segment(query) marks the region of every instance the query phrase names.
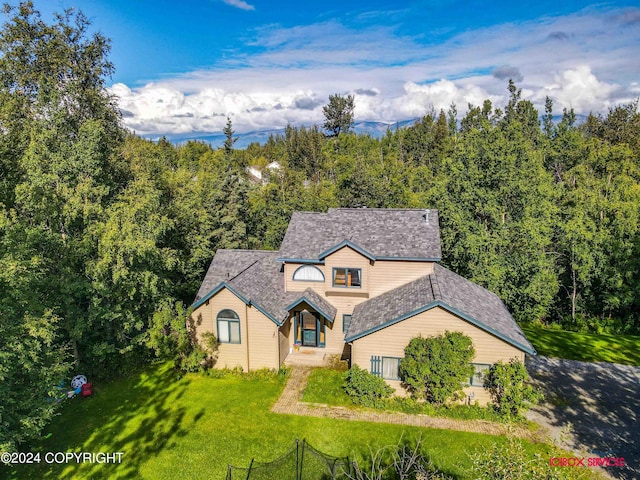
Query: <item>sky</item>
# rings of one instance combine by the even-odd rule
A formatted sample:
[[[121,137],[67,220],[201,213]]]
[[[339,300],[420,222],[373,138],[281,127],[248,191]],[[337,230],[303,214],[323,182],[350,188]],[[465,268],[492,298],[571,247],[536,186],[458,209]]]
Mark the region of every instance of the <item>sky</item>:
[[[257,132],[292,125],[322,124],[322,109],[330,94],[355,95],[355,122],[398,122],[419,117],[455,104],[460,117],[465,114],[469,104],[480,105],[488,98],[496,107],[505,105],[508,97],[507,84],[511,77],[522,92],[542,113],[547,95],[554,101],[554,114],[561,114],[564,108],[573,108],[578,115],[607,112],[610,107],[640,98],[640,9],[636,1],[588,2],[538,0],[534,2],[497,1],[388,1],[298,2],[279,0],[33,0],[44,16],[66,8],[79,8],[92,22],[93,28],[112,40],[109,58],[115,65],[115,74],[106,82],[110,92],[117,96],[126,126],[142,136],[192,136],[221,132],[229,115],[237,133]]]

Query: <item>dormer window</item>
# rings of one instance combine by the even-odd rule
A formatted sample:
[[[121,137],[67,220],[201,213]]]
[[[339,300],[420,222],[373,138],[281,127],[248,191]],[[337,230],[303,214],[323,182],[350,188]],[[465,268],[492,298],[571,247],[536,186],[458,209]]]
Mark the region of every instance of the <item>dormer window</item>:
[[[297,281],[325,282],[325,278],[324,275],[320,269],[312,265],[304,265],[295,270],[293,276],[293,280]]]
[[[333,287],[352,287],[361,288],[361,269],[355,268],[333,268]]]

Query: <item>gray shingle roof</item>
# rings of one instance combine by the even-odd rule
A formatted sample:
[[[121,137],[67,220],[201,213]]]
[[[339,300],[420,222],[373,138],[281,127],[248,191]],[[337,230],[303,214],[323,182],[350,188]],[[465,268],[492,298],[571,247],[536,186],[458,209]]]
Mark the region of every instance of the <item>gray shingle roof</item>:
[[[241,273],[258,262],[265,259],[272,260],[273,266],[279,269],[280,265],[275,260],[277,252],[270,251],[250,250],[225,250],[219,249],[216,253],[211,263],[195,299],[194,303],[198,301],[223,282],[230,282]]]
[[[209,268],[194,302],[195,305],[204,300],[224,282],[244,299],[262,310],[274,320],[279,323],[285,320],[289,314],[287,307],[295,303],[301,298],[305,299],[324,314],[332,321],[336,318],[336,308],[310,288],[302,292],[284,292],[284,280],[280,262],[276,261],[279,252],[269,251],[241,250],[218,250]]]
[[[425,220],[425,210],[409,209],[340,209],[329,209],[328,213],[294,212],[282,243],[279,257],[283,259],[322,260],[320,256],[345,241],[350,242],[375,258],[406,258],[439,260],[441,256],[438,217],[438,210],[430,210],[428,224]]]
[[[497,295],[441,266],[436,263],[433,274],[423,277],[357,305],[354,309],[349,329],[346,335],[346,341],[352,341],[416,314],[438,304],[449,310],[528,353],[535,353],[534,349]]]
[[[287,307],[304,299],[313,307],[326,315],[329,320],[334,322],[337,309],[320,295],[311,288],[307,288],[304,292],[287,292],[287,297],[289,300]]]

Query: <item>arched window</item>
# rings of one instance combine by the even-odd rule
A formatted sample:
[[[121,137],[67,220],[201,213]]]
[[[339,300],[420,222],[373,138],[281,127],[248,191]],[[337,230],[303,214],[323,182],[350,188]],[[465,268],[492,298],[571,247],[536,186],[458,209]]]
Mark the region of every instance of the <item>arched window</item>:
[[[240,321],[239,317],[235,311],[228,309],[224,309],[218,313],[217,320],[217,338],[220,343],[226,343],[239,344],[241,343],[240,330]]]
[[[320,269],[312,265],[302,265],[294,272],[293,277],[293,281],[301,281],[324,282],[325,280],[324,275]]]

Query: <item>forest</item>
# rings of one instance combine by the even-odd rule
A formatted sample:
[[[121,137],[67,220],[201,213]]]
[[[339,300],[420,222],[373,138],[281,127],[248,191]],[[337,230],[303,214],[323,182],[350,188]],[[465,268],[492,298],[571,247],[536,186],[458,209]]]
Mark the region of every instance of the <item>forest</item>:
[[[55,404],[46,400],[60,380],[77,371],[102,380],[153,360],[159,351],[158,338],[168,334],[167,317],[182,321],[217,248],[278,249],[293,210],[324,211],[331,207],[433,208],[439,211],[444,266],[498,294],[519,323],[561,324],[565,329],[623,334],[640,334],[640,115],[637,101],[579,119],[571,109],[554,113],[552,99],[547,99],[544,113],[536,110],[512,81],[505,87],[510,95],[506,105],[467,105],[464,113],[452,104],[447,111],[428,110],[411,127],[391,128],[380,138],[349,132],[349,127],[287,126],[283,134],[236,150],[232,119],[227,124],[223,149],[193,141],[180,145],[143,139],[125,129],[115,100],[105,86],[114,66],[108,61],[109,40],[100,33],[89,33],[90,22],[80,13],[65,12],[48,25],[29,2],[5,10],[7,20],[0,33],[0,451],[12,450],[37,436],[55,412]],[[246,171],[251,166],[264,172],[263,182],[251,178]],[[266,168],[275,161],[280,168]]]

